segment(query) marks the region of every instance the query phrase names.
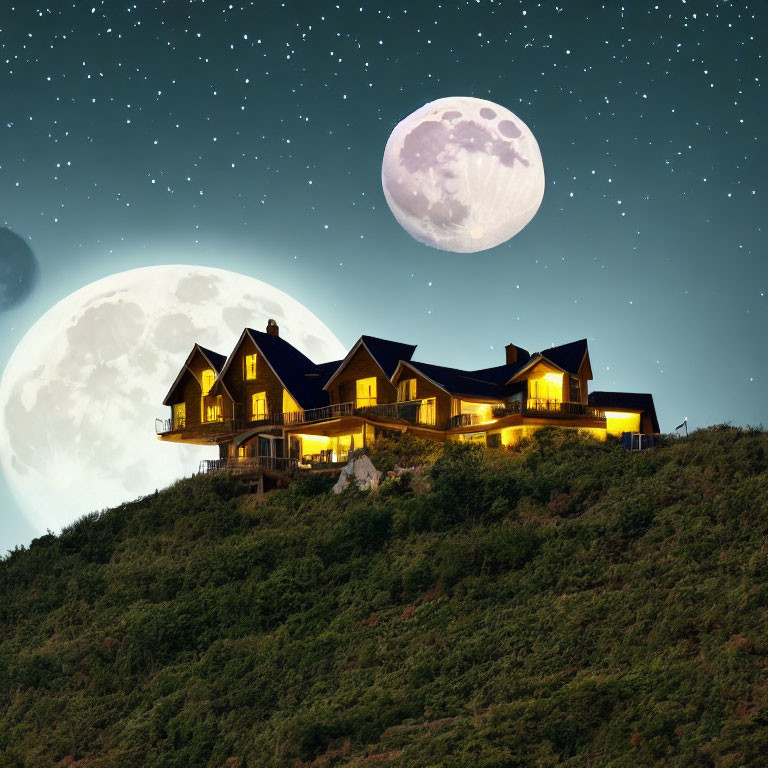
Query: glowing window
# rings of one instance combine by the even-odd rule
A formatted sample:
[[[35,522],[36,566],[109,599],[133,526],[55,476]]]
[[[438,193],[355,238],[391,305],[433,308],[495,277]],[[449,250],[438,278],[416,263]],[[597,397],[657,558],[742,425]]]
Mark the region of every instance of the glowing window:
[[[537,403],[558,403],[562,402],[562,383],[563,375],[560,373],[546,373],[541,376],[536,377],[528,380],[528,393],[529,401],[533,401]]]
[[[257,378],[257,356],[254,352],[254,354],[245,355],[244,360],[244,378],[247,380],[253,380]]]
[[[173,417],[173,430],[185,428],[186,414],[186,408],[184,402],[172,405]]]
[[[211,369],[207,369],[202,372],[202,384],[201,382],[203,396],[207,395],[210,391],[215,381],[215,372]]]
[[[205,403],[204,417],[206,422],[217,422],[222,420],[221,403],[221,398],[220,396],[216,398],[208,398],[208,402]]]
[[[261,392],[252,394],[251,403],[251,410],[252,420],[257,420],[265,418],[268,414],[266,392]]]
[[[356,380],[356,391],[357,407],[363,407],[377,405],[377,380],[375,376],[370,378],[360,379]]]
[[[605,411],[607,433],[613,435],[620,436],[625,432],[640,432],[640,413]]]
[[[426,399],[422,399],[420,404],[419,415],[419,423],[434,426],[436,423],[436,398],[430,398]]]
[[[398,398],[400,402],[406,402],[416,400],[416,380],[415,378],[400,380],[398,387]]]
[[[493,422],[493,407],[502,407],[503,403],[480,403],[460,400],[460,413],[464,415],[470,415],[462,421],[465,424],[476,424]]]

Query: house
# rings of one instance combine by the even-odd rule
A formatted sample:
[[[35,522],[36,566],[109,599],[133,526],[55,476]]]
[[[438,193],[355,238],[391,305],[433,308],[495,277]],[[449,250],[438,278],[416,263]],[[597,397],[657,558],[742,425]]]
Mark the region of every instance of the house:
[[[157,421],[156,430],[162,441],[219,446],[219,460],[210,463],[212,467],[256,465],[278,473],[297,466],[319,468],[345,461],[350,452],[370,444],[377,436],[398,431],[440,441],[447,439],[476,442],[495,448],[513,445],[543,426],[554,425],[585,430],[599,438],[631,432],[651,435],[660,431],[651,394],[587,391],[593,377],[586,338],[532,354],[515,344],[507,344],[503,365],[470,371],[414,361],[416,346],[363,335],[342,360],[316,364],[281,337],[275,320],[270,320],[264,332],[245,328],[229,357],[195,345],[163,402],[171,409],[170,419]]]

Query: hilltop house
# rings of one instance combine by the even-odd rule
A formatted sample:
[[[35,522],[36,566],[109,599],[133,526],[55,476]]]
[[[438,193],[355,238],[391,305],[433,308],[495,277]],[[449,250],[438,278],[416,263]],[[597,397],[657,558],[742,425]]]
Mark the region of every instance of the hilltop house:
[[[588,382],[593,379],[586,338],[533,354],[511,343],[507,347],[504,365],[469,371],[414,361],[415,346],[362,335],[343,360],[316,364],[280,336],[277,324],[270,319],[265,333],[246,328],[228,358],[195,344],[163,403],[171,408],[171,418],[157,421],[156,431],[162,441],[219,445],[220,459],[210,464],[216,467],[249,463],[279,471],[294,466],[317,467],[345,461],[349,452],[370,444],[378,435],[399,431],[434,440],[475,441],[491,447],[510,446],[546,424],[585,430],[602,439],[628,432],[654,435],[659,429],[651,394],[588,391]]]

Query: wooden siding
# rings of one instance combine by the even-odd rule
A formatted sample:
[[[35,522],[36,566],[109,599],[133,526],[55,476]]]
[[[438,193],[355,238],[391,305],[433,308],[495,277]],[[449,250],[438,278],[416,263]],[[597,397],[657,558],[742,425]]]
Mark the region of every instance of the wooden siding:
[[[332,403],[354,402],[356,398],[356,380],[375,376],[377,380],[377,403],[391,403],[397,401],[397,390],[385,375],[365,347],[361,346],[348,362],[337,378],[333,381],[329,391]]]
[[[451,395],[427,379],[420,373],[409,367],[403,366],[400,371],[394,379],[395,392],[397,392],[397,386],[401,379],[405,379],[416,378],[416,400],[431,398],[435,398],[436,402],[435,417],[435,424],[439,427],[447,422],[451,415]]]
[[[588,353],[584,358],[578,372],[578,376],[580,380],[581,394],[581,402],[586,404],[588,401],[588,381],[591,377],[591,370],[589,362]]]
[[[568,402],[570,397],[569,380],[569,374],[563,372],[555,366],[544,361],[540,361],[525,372],[526,391],[525,393],[526,399],[531,397],[529,381],[542,376],[546,373],[554,373],[563,374],[563,378],[561,392],[561,397],[564,402]]]
[[[173,402],[185,402],[186,426],[188,428],[200,425],[202,420],[202,388],[201,384],[203,370],[210,369],[215,370],[199,350],[196,350],[184,374],[178,384]],[[227,400],[225,396],[222,400],[222,412],[226,411],[223,402]],[[180,395],[182,399],[174,399]]]
[[[266,392],[268,413],[281,413],[283,409],[283,387],[275,373],[273,372],[265,358],[259,353],[250,337],[246,336],[242,341],[223,379],[224,384],[236,402],[242,404],[242,414],[245,421],[251,421],[251,405],[252,395],[261,392]],[[244,363],[246,354],[258,354],[257,360],[256,379],[246,380]]]

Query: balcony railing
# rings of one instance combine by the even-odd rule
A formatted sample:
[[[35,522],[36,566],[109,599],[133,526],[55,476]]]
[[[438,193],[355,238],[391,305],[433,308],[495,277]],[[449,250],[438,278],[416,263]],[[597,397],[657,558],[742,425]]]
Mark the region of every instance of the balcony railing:
[[[199,465],[199,473],[204,474],[221,471],[233,474],[244,474],[266,469],[281,472],[289,472],[298,468],[298,460],[294,458],[263,456],[250,458],[231,458],[208,460],[202,460]]]
[[[427,405],[419,400],[371,405],[359,407],[353,402],[329,405],[297,412],[261,414],[247,423],[240,419],[232,419],[215,422],[206,422],[189,428],[182,422],[175,428],[172,419],[155,419],[156,434],[164,434],[180,429],[197,434],[221,434],[240,431],[244,428],[264,425],[291,426],[354,416],[442,429],[453,429],[481,425],[490,421],[487,415],[472,413],[457,414],[438,426],[434,404]],[[529,399],[525,401],[517,400],[491,407],[492,418],[496,419],[511,415],[518,415],[545,418],[582,418],[605,419],[605,410],[581,403],[550,400]]]
[[[164,434],[170,432],[174,430],[173,419],[165,419],[155,418],[155,430],[157,435]]]
[[[436,426],[435,404],[425,404],[420,400],[378,404],[356,408],[355,415],[376,419],[398,422],[404,422],[415,425],[428,426]]]
[[[518,400],[513,401],[491,408],[492,418],[497,419],[512,415],[518,415],[545,418],[584,418],[605,419],[604,410],[581,403],[550,400],[529,399],[525,402]],[[451,417],[448,422],[447,429],[454,429],[464,427],[482,425],[490,421],[487,416],[474,413],[463,413]]]
[[[155,421],[155,426],[156,434],[162,434],[174,431],[186,429],[186,421],[185,417],[177,417],[175,418],[164,419],[156,418]]]
[[[354,402],[341,403],[329,405],[300,412],[287,413],[283,414],[284,419],[283,424],[287,426],[304,423],[334,419],[354,415],[355,411]]]
[[[524,415],[537,416],[546,416],[551,415],[557,417],[581,417],[605,419],[605,410],[582,403],[576,402],[562,402],[551,400],[528,399],[523,410]]]

